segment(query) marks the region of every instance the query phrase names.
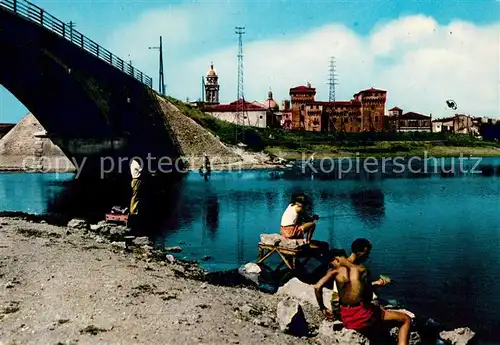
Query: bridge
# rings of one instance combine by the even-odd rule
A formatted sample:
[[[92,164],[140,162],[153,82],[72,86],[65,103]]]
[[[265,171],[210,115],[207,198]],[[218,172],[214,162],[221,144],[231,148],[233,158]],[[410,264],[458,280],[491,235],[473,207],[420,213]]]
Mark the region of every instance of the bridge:
[[[209,140],[218,152],[224,151],[224,147],[192,121],[188,123],[192,130],[174,129],[171,124],[172,116],[180,116],[179,111],[172,104],[160,99],[158,94],[152,88],[152,78],[143,73],[70,26],[32,3],[24,0],[0,0],[0,49],[2,56],[0,67],[0,83],[30,110],[46,130],[48,136],[69,158],[75,159],[78,165],[84,162],[85,171],[90,173],[99,171],[103,157],[114,157],[116,170],[128,172],[128,161],[119,161],[119,157],[146,156],[175,158],[189,154],[201,155],[200,149],[190,150],[188,143],[193,129],[197,133],[204,149],[211,149],[203,142]]]

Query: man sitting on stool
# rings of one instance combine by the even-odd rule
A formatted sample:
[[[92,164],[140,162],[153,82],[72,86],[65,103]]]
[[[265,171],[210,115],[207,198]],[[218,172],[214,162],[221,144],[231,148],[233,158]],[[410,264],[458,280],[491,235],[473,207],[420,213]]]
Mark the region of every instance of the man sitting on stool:
[[[310,243],[316,226],[316,222],[319,218],[319,216],[313,214],[312,221],[302,222],[300,218],[307,214],[304,208],[305,204],[305,197],[301,195],[296,197],[292,203],[288,205],[282,216],[281,223],[280,232],[283,237],[290,239],[303,239],[305,234],[307,234],[306,243]]]

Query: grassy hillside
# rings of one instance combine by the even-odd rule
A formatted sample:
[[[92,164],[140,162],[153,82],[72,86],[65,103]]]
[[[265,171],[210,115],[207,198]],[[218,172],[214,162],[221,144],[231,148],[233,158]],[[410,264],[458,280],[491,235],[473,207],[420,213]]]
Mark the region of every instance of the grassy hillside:
[[[442,156],[477,155],[500,155],[500,143],[486,142],[467,135],[417,132],[413,133],[324,133],[300,131],[289,131],[278,129],[242,127],[241,131],[243,132],[242,141],[252,151],[265,151],[269,153],[292,158],[299,157],[303,154],[310,154],[314,152],[319,156],[344,156],[357,155],[364,156],[423,155],[426,151],[429,155]],[[174,104],[185,114],[228,144],[236,144],[236,125],[217,119],[191,106],[173,98],[166,96],[168,100]]]

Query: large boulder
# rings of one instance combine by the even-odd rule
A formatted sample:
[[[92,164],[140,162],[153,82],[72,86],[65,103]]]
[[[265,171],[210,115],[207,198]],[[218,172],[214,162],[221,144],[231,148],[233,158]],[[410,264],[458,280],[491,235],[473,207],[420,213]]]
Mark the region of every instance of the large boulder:
[[[316,298],[314,288],[312,285],[304,283],[297,278],[293,278],[277,290],[277,296],[286,296],[295,298],[303,302],[310,303],[312,306],[319,307]],[[323,301],[326,307],[331,309],[331,299],[333,291],[329,289],[323,288]]]
[[[294,335],[299,336],[303,336],[308,335],[309,331],[307,322],[305,318],[303,310],[300,304],[297,300],[290,297],[287,297],[278,303],[277,310],[277,320],[281,331]]]
[[[453,345],[465,345],[469,343],[475,336],[475,332],[473,332],[470,328],[466,327],[464,328],[460,328],[450,331],[443,331],[439,333],[439,335],[442,339],[447,341],[451,343]]]
[[[301,281],[297,278],[293,278],[277,290],[277,295],[294,297],[301,301],[309,303],[315,307],[319,307],[317,302],[315,293],[313,285],[308,284]],[[333,290],[327,288],[323,288],[323,303],[327,308],[332,309],[332,293],[334,301],[338,299],[338,291],[335,281],[333,285]],[[378,298],[376,294],[373,294],[373,299],[375,300]]]

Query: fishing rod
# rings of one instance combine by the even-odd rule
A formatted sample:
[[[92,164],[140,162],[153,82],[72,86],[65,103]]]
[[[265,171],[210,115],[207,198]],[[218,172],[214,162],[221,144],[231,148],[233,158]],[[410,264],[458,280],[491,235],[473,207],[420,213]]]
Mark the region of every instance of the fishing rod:
[[[334,218],[351,217],[356,216],[353,214],[343,214],[341,215],[333,215],[321,216],[317,215],[319,216],[319,220],[323,219]]]

